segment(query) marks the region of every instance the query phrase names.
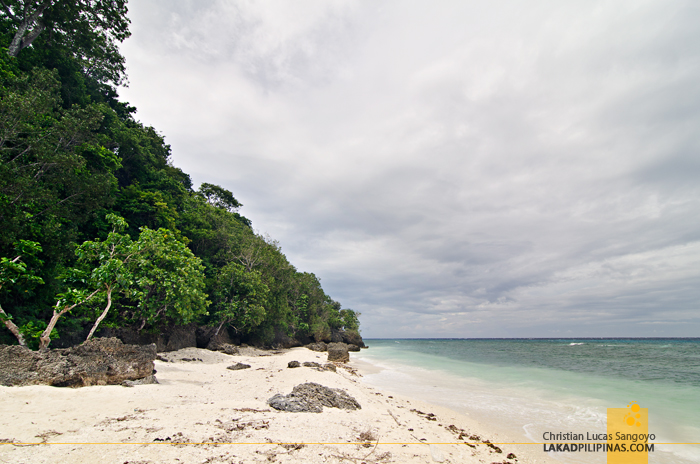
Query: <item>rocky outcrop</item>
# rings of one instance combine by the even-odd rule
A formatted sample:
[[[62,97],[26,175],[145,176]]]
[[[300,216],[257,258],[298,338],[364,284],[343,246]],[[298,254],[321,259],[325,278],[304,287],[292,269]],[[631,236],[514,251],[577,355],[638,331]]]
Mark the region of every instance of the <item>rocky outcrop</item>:
[[[303,346],[303,342],[308,340],[301,341],[296,339],[289,336],[281,330],[277,329],[273,340],[270,346],[274,349],[284,349],[296,347]]]
[[[220,351],[223,346],[233,344],[233,342],[228,331],[225,327],[221,328],[217,334],[216,327],[197,327],[195,332],[196,334],[196,346],[214,351]]]
[[[170,322],[164,322],[155,327],[145,330],[139,330],[136,326],[111,328],[105,327],[98,330],[97,336],[105,338],[116,337],[126,344],[141,345],[156,344],[158,352],[176,351],[183,348],[195,347],[235,354],[234,350],[228,347],[240,345],[244,342],[259,348],[274,349],[282,349],[300,346],[306,346],[312,350],[321,352],[327,350],[327,342],[344,343],[350,346],[350,351],[356,350],[351,344],[361,348],[366,347],[358,331],[348,331],[341,329],[332,329],[327,337],[314,343],[309,337],[298,335],[294,338],[289,336],[281,329],[276,329],[272,340],[253,337],[242,340],[240,335],[236,335],[234,331],[224,325],[215,336],[217,326],[198,326],[193,323],[185,325],[177,325]],[[71,331],[63,330],[60,338],[52,341],[51,346],[55,348],[64,348],[78,345],[84,341],[91,326]]]
[[[328,356],[327,360],[330,362],[349,362],[349,355],[347,345],[343,343],[330,343],[327,348]]]
[[[158,352],[162,352],[175,351],[184,348],[193,347],[197,347],[196,324],[178,325],[170,324],[162,328],[160,333],[154,334],[139,331],[134,328],[128,327],[102,329],[98,333],[99,337],[109,338],[114,337],[120,339],[124,344],[137,345],[142,345],[155,344]]]
[[[295,386],[289,395],[276,394],[268,400],[268,404],[275,409],[290,412],[311,412],[318,413],[322,412],[323,407],[329,407],[353,410],[361,409],[360,404],[352,397],[342,390],[329,388],[315,383],[306,383]]]
[[[96,385],[113,385],[145,378],[153,375],[156,355],[156,348],[155,344],[143,346],[126,345],[116,338],[95,338],[73,348],[35,351],[19,346],[0,346],[0,384],[6,386],[43,385],[77,387]]]
[[[364,341],[360,335],[357,331],[342,331],[343,338],[343,342],[349,345],[353,345],[357,346],[361,348],[365,347]]]
[[[305,346],[309,349],[313,351],[321,352],[325,352],[327,349],[328,345],[324,342],[318,342],[314,343],[311,343]]]
[[[333,343],[342,343],[344,338],[343,335],[344,331],[333,329],[331,332],[331,337],[330,342]]]
[[[165,345],[163,349],[158,351],[176,351],[185,348],[192,347],[196,347],[196,325],[192,324],[186,325],[176,325],[171,327],[169,331],[161,334],[161,338],[165,338]]]

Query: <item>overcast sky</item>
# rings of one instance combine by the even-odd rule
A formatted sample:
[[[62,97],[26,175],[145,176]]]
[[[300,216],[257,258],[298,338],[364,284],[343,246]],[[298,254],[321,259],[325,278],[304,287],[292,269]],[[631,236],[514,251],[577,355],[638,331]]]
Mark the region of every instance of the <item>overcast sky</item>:
[[[138,108],[137,119],[156,128],[173,147],[173,163],[191,175],[196,186],[205,181],[231,189],[256,229],[278,239],[286,256],[299,270],[316,273],[327,293],[347,307],[360,311],[363,337],[700,336],[700,4],[696,1],[596,0],[440,1],[322,0],[266,1],[148,0],[129,2],[133,36],[123,44],[131,85],[119,94]]]

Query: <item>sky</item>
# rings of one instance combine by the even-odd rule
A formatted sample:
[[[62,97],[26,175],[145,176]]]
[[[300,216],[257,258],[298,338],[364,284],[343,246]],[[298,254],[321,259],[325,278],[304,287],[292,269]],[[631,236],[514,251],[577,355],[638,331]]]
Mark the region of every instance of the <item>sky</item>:
[[[191,175],[195,186],[208,181],[232,191],[256,230],[273,236],[296,269],[318,275],[325,291],[345,307],[359,311],[364,338],[433,337],[700,337],[700,3],[691,0],[525,1],[294,0],[290,1],[149,0],[129,2],[132,36],[122,46],[131,83],[119,95],[139,109],[135,118],[159,131],[172,147],[173,164]]]

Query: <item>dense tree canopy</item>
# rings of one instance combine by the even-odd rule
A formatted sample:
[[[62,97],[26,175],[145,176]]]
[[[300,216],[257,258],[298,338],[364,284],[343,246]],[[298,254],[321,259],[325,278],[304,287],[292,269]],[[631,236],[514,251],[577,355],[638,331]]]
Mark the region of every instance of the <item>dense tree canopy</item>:
[[[333,330],[359,331],[358,315],[326,296],[315,274],[299,272],[287,259],[276,241],[255,232],[249,219],[240,214],[241,203],[227,189],[205,182],[195,191],[189,176],[171,163],[171,150],[161,134],[133,119],[134,108],[118,100],[115,86],[124,79],[124,60],[116,46],[129,35],[125,0],[0,0],[0,47],[7,51],[0,54],[0,222],[4,225],[0,240],[0,319],[6,329],[0,330],[0,342],[47,346],[52,338],[65,333],[98,334],[102,327],[125,327],[154,332],[169,324],[196,323],[227,331],[244,341],[266,344],[285,336],[301,341],[330,340]]]

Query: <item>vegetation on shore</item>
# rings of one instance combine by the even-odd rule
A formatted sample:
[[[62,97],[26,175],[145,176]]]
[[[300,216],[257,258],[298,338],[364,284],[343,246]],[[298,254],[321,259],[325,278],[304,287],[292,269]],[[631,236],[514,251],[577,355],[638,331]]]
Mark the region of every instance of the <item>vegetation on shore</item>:
[[[117,87],[126,80],[124,61],[117,45],[129,36],[126,1],[2,0],[0,4],[0,225],[0,320],[8,330],[0,329],[0,342],[47,348],[51,339],[66,331],[90,330],[91,337],[99,327],[131,327],[143,331],[158,331],[166,324],[195,323],[230,330],[243,340],[265,345],[281,334],[303,341],[330,341],[332,330],[359,331],[358,315],[327,296],[314,273],[299,272],[284,256],[278,242],[255,232],[250,221],[238,212],[242,206],[228,189],[205,183],[195,190],[189,175],[172,164],[171,150],[160,133],[134,119],[136,108],[118,100]]]

